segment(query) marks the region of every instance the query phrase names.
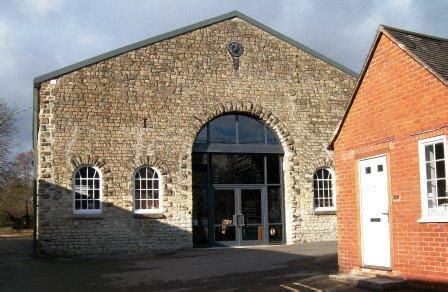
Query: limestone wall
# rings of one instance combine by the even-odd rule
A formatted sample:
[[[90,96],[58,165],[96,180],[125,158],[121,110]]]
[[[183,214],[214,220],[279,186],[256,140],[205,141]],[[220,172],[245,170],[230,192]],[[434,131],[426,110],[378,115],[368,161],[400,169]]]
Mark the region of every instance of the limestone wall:
[[[260,118],[276,131],[285,150],[284,168],[285,188],[286,232],[287,242],[307,242],[336,239],[336,215],[315,215],[312,200],[312,176],[317,167],[332,165],[332,156],[325,148],[342,114],[355,83],[353,77],[242,20],[233,19],[221,22],[114,57],[61,76],[53,84],[42,82],[39,94],[38,173],[38,206],[39,243],[42,251],[52,253],[92,253],[145,252],[156,249],[176,249],[192,246],[192,201],[191,156],[192,143],[201,126],[215,116],[225,112],[238,111],[252,114]],[[83,218],[73,215],[72,190],[72,176],[76,167],[83,164],[91,164],[100,167],[103,177],[103,213],[95,218]],[[163,178],[163,214],[146,218],[134,218],[132,211],[132,176],[136,167],[146,164],[153,165],[161,170]],[[245,48],[236,71],[226,47],[229,41],[240,41]],[[147,128],[143,127],[147,118]]]

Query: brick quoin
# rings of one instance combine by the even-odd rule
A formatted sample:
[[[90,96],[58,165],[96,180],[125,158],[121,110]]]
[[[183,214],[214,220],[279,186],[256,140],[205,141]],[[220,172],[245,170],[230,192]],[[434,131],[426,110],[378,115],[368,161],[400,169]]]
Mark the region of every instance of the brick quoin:
[[[421,65],[417,61],[385,34],[381,34],[371,60],[353,103],[337,139],[334,144],[338,210],[339,268],[341,273],[360,272],[361,266],[359,200],[357,165],[359,159],[386,153],[389,167],[391,248],[392,252],[391,270],[386,274],[404,277],[408,279],[443,282],[448,282],[448,223],[418,223],[421,216],[418,140],[448,134],[448,90],[445,84]],[[393,195],[399,195],[399,200],[391,201]]]

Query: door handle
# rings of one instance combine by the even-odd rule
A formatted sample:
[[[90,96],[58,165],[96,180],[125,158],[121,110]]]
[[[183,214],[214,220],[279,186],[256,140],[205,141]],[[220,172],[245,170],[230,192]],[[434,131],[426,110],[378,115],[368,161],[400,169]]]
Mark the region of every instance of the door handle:
[[[244,215],[242,214],[235,214],[233,215],[234,221],[234,225],[238,227],[240,227],[244,226]]]
[[[240,215],[242,220],[241,221],[241,225],[239,226],[243,227],[245,225],[245,221],[244,223],[245,219],[243,214],[239,214],[239,217]]]
[[[389,212],[382,212],[381,214],[389,216]]]

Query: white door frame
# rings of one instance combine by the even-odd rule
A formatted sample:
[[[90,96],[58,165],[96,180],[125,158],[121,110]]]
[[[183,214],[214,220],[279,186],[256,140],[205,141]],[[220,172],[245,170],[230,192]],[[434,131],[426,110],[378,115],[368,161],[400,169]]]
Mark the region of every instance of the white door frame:
[[[386,154],[382,154],[363,158],[358,160],[358,179],[359,201],[359,211],[360,233],[361,265],[364,267],[369,267],[373,268],[390,270],[392,265],[392,253],[391,232],[390,199],[390,180],[388,162],[388,158]],[[384,173],[386,181],[387,211],[379,215],[380,220],[387,220],[387,236],[386,240],[388,240],[388,253],[385,260],[386,264],[377,265],[369,263],[366,263],[365,248],[364,243],[365,237],[364,222],[363,199],[362,183],[363,177],[362,169],[361,164],[369,160],[377,159],[379,158],[384,158]]]

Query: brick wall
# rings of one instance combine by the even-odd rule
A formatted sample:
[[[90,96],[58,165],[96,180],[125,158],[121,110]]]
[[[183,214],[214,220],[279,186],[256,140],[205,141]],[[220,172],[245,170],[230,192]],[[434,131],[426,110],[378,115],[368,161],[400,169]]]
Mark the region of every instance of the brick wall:
[[[340,271],[344,273],[359,270],[361,264],[360,241],[359,196],[357,176],[357,163],[359,159],[379,154],[386,154],[389,166],[390,197],[398,195],[400,200],[391,200],[390,211],[392,259],[392,274],[405,276],[409,278],[442,281],[448,281],[448,223],[417,223],[421,216],[418,141],[425,138],[448,134],[448,90],[446,86],[383,34],[380,39],[351,109],[334,147],[335,151],[335,162],[338,193],[337,202],[338,207],[339,261]]]
[[[60,253],[146,252],[155,249],[174,249],[192,246],[192,202],[191,153],[193,141],[200,128],[210,119],[222,113],[237,111],[257,116],[278,134],[285,152],[284,166],[286,242],[307,242],[336,239],[336,215],[314,215],[312,196],[312,176],[317,167],[332,166],[332,156],[325,146],[342,115],[355,81],[353,77],[240,19],[234,19],[221,22],[114,57],[64,75],[57,79],[57,84],[42,82],[39,94],[38,175],[39,185],[39,240],[42,251]],[[103,212],[100,218],[78,218],[72,214],[72,175],[76,166],[87,163],[98,166],[103,174],[104,199]],[[163,213],[160,218],[132,218],[132,175],[136,167],[150,163],[161,170],[164,182]],[[235,39],[245,45],[238,72],[234,69],[232,59],[226,48],[227,44]],[[145,117],[149,127],[142,127]]]

